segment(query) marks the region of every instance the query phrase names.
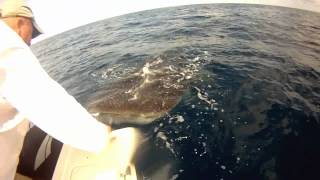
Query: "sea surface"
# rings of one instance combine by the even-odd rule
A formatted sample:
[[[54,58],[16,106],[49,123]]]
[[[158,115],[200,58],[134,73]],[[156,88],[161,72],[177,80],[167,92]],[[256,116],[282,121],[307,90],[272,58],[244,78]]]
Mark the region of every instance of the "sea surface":
[[[112,18],[86,25],[63,33],[35,44],[31,47],[47,72],[81,103],[86,107],[94,95],[109,92],[113,93],[112,102],[116,104],[128,97],[127,101],[134,102],[142,107],[157,107],[153,104],[149,105],[153,98],[168,100],[165,95],[176,91],[176,104],[166,112],[149,123],[136,126],[143,132],[145,139],[141,144],[136,158],[137,170],[141,179],[222,180],[251,180],[274,179],[284,180],[303,179],[320,179],[320,19],[319,13],[273,6],[228,4],[207,4],[166,8],[144,11]],[[150,82],[157,82],[159,86],[151,86],[142,93],[138,92]],[[138,79],[132,83],[126,84],[125,78]],[[139,102],[139,95],[150,101]],[[121,92],[121,87],[126,88],[125,93],[114,93]]]

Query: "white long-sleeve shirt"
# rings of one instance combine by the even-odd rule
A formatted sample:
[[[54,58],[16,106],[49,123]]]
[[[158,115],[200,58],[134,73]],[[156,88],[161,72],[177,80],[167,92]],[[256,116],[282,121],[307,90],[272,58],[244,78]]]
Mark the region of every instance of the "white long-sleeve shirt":
[[[0,85],[0,95],[19,111],[20,116],[24,116],[44,131],[50,135],[64,143],[68,144],[74,147],[89,151],[100,151],[105,147],[108,137],[108,127],[94,119],[84,108],[44,71],[40,64],[29,48],[17,34],[13,30],[0,20],[0,70],[5,73],[1,75],[4,80]],[[2,131],[6,127],[15,126],[19,120],[8,121],[7,124],[3,124]],[[0,130],[1,133],[1,125]]]

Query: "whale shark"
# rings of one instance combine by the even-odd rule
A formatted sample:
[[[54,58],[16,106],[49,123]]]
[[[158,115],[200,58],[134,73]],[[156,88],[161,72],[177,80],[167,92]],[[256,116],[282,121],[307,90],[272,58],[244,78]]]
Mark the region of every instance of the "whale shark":
[[[118,125],[122,124],[137,125],[141,125],[148,124],[161,117],[164,115],[178,104],[184,91],[189,87],[189,83],[200,64],[193,64],[188,61],[180,60],[163,60],[167,57],[161,56],[157,56],[157,57],[146,60],[145,63],[134,72],[113,81],[100,90],[93,96],[89,98],[91,100],[86,104],[87,109],[95,118],[104,123],[110,125]]]

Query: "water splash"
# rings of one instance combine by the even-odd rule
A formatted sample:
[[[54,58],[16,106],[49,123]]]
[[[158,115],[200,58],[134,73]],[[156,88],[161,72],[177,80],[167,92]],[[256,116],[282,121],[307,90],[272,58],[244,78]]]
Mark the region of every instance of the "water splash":
[[[208,94],[204,92],[201,91],[198,87],[194,87],[197,91],[197,95],[199,99],[205,102],[209,105],[211,109],[217,110],[219,109],[213,106],[219,105],[218,104],[215,99],[209,99]]]
[[[158,132],[156,136],[162,140],[165,144],[165,146],[169,151],[170,149],[170,151],[174,156],[175,154],[175,153],[174,149],[171,144],[170,144],[168,139],[166,135],[165,136],[164,132]]]

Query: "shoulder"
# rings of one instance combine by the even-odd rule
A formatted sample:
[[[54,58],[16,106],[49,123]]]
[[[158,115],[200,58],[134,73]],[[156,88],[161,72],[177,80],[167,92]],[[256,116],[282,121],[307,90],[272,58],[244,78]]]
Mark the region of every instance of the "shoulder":
[[[0,45],[0,54],[3,50],[4,51],[9,48],[20,48],[27,49],[29,48],[23,41],[19,35],[15,32],[8,26],[2,21],[0,19],[0,40],[1,38]]]
[[[26,65],[32,62],[33,63],[37,63],[37,59],[33,54],[31,50],[24,42],[16,32],[15,32],[8,26],[2,21],[0,19],[0,67],[4,68],[11,65],[15,65],[19,64],[21,66],[25,64]]]

